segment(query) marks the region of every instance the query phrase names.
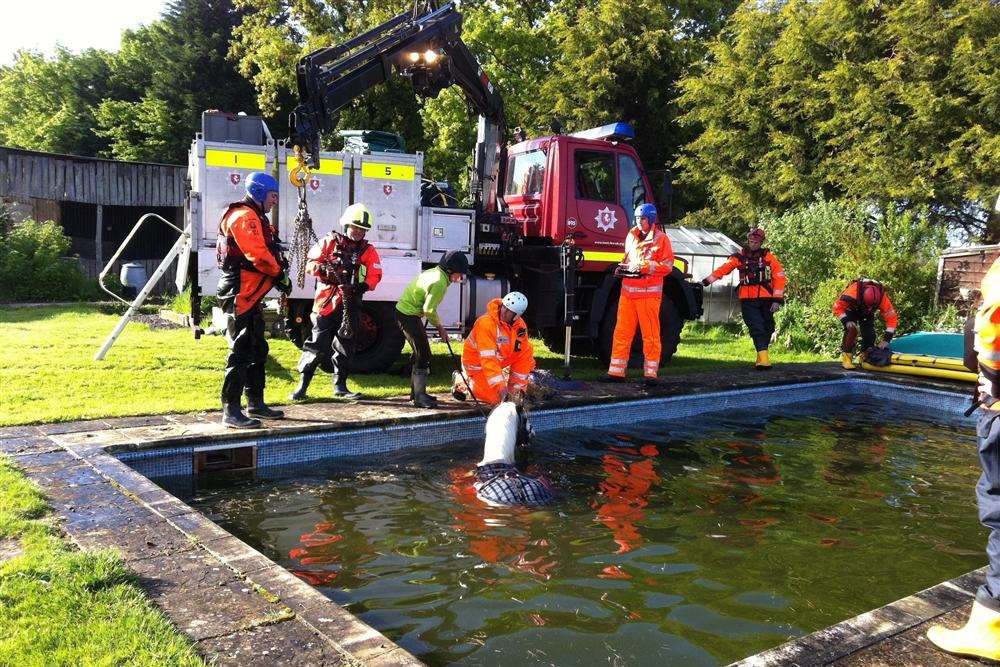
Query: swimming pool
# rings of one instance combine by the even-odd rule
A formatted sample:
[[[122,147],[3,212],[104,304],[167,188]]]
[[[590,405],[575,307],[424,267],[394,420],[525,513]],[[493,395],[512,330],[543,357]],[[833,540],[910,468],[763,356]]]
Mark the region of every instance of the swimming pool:
[[[587,417],[543,431],[526,458],[529,468],[544,474],[563,492],[559,503],[543,511],[489,509],[476,501],[465,476],[482,454],[478,438],[429,448],[377,452],[208,479],[187,476],[159,481],[233,533],[314,585],[429,664],[581,664],[590,662],[717,664],[740,658],[982,565],[984,534],[976,522],[972,488],[978,473],[972,422],[959,416],[959,397],[927,392],[906,404],[854,391],[794,404],[775,395],[764,412],[728,397],[714,402],[725,411],[668,410],[669,402],[648,402],[645,414],[632,403],[626,424],[596,428]],[[670,421],[639,421],[677,413],[686,415]],[[623,415],[606,405],[606,423]]]

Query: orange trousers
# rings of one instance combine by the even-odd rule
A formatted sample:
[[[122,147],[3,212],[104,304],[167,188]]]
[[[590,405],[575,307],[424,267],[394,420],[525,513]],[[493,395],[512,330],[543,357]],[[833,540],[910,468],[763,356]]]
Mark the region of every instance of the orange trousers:
[[[494,385],[490,385],[485,374],[480,371],[474,371],[470,372],[466,370],[466,376],[468,379],[470,392],[481,402],[492,405],[498,405],[501,401],[499,390],[502,388],[507,388],[507,381]],[[462,381],[461,385],[466,384]]]
[[[661,296],[652,297],[632,298],[622,295],[619,300],[616,326],[614,332],[608,375],[620,377],[625,376],[633,339],[638,325],[642,335],[644,359],[643,374],[645,378],[656,378],[661,357],[660,316]]]

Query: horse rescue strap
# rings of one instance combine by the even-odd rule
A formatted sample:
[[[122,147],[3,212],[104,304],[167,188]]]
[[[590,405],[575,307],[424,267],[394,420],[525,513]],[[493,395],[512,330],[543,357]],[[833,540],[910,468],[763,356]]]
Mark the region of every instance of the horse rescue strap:
[[[552,502],[554,497],[550,489],[538,479],[520,473],[513,464],[498,462],[477,466],[475,488],[479,497],[494,503],[506,505],[544,505]]]
[[[866,352],[866,361],[873,366],[882,367],[890,365],[892,356],[892,351],[888,347],[884,348],[876,347]]]
[[[763,247],[757,250],[742,249],[737,256],[740,260],[739,271],[741,285],[754,286],[762,286],[770,290],[772,278],[770,265],[766,262],[766,256],[769,251]]]

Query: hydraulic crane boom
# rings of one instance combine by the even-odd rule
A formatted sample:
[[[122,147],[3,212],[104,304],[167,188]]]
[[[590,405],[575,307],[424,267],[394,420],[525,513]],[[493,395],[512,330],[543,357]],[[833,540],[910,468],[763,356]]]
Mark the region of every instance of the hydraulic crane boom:
[[[332,130],[338,111],[371,88],[386,81],[394,71],[410,79],[417,95],[434,98],[446,86],[458,85],[463,91],[469,105],[479,116],[473,180],[470,184],[476,210],[485,213],[496,213],[498,185],[502,179],[505,166],[507,131],[503,101],[461,37],[462,16],[451,2],[438,8],[430,4],[399,15],[375,28],[340,45],[317,50],[302,58],[297,65],[299,104],[291,114],[292,143],[306,151],[311,166],[318,166],[321,133]]]

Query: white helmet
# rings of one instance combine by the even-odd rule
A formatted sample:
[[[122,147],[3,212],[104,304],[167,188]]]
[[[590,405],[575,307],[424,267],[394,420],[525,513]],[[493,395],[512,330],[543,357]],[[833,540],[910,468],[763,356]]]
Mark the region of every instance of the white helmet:
[[[502,305],[506,307],[518,316],[522,316],[526,310],[528,305],[528,300],[521,292],[513,291],[504,296],[502,300]]]

